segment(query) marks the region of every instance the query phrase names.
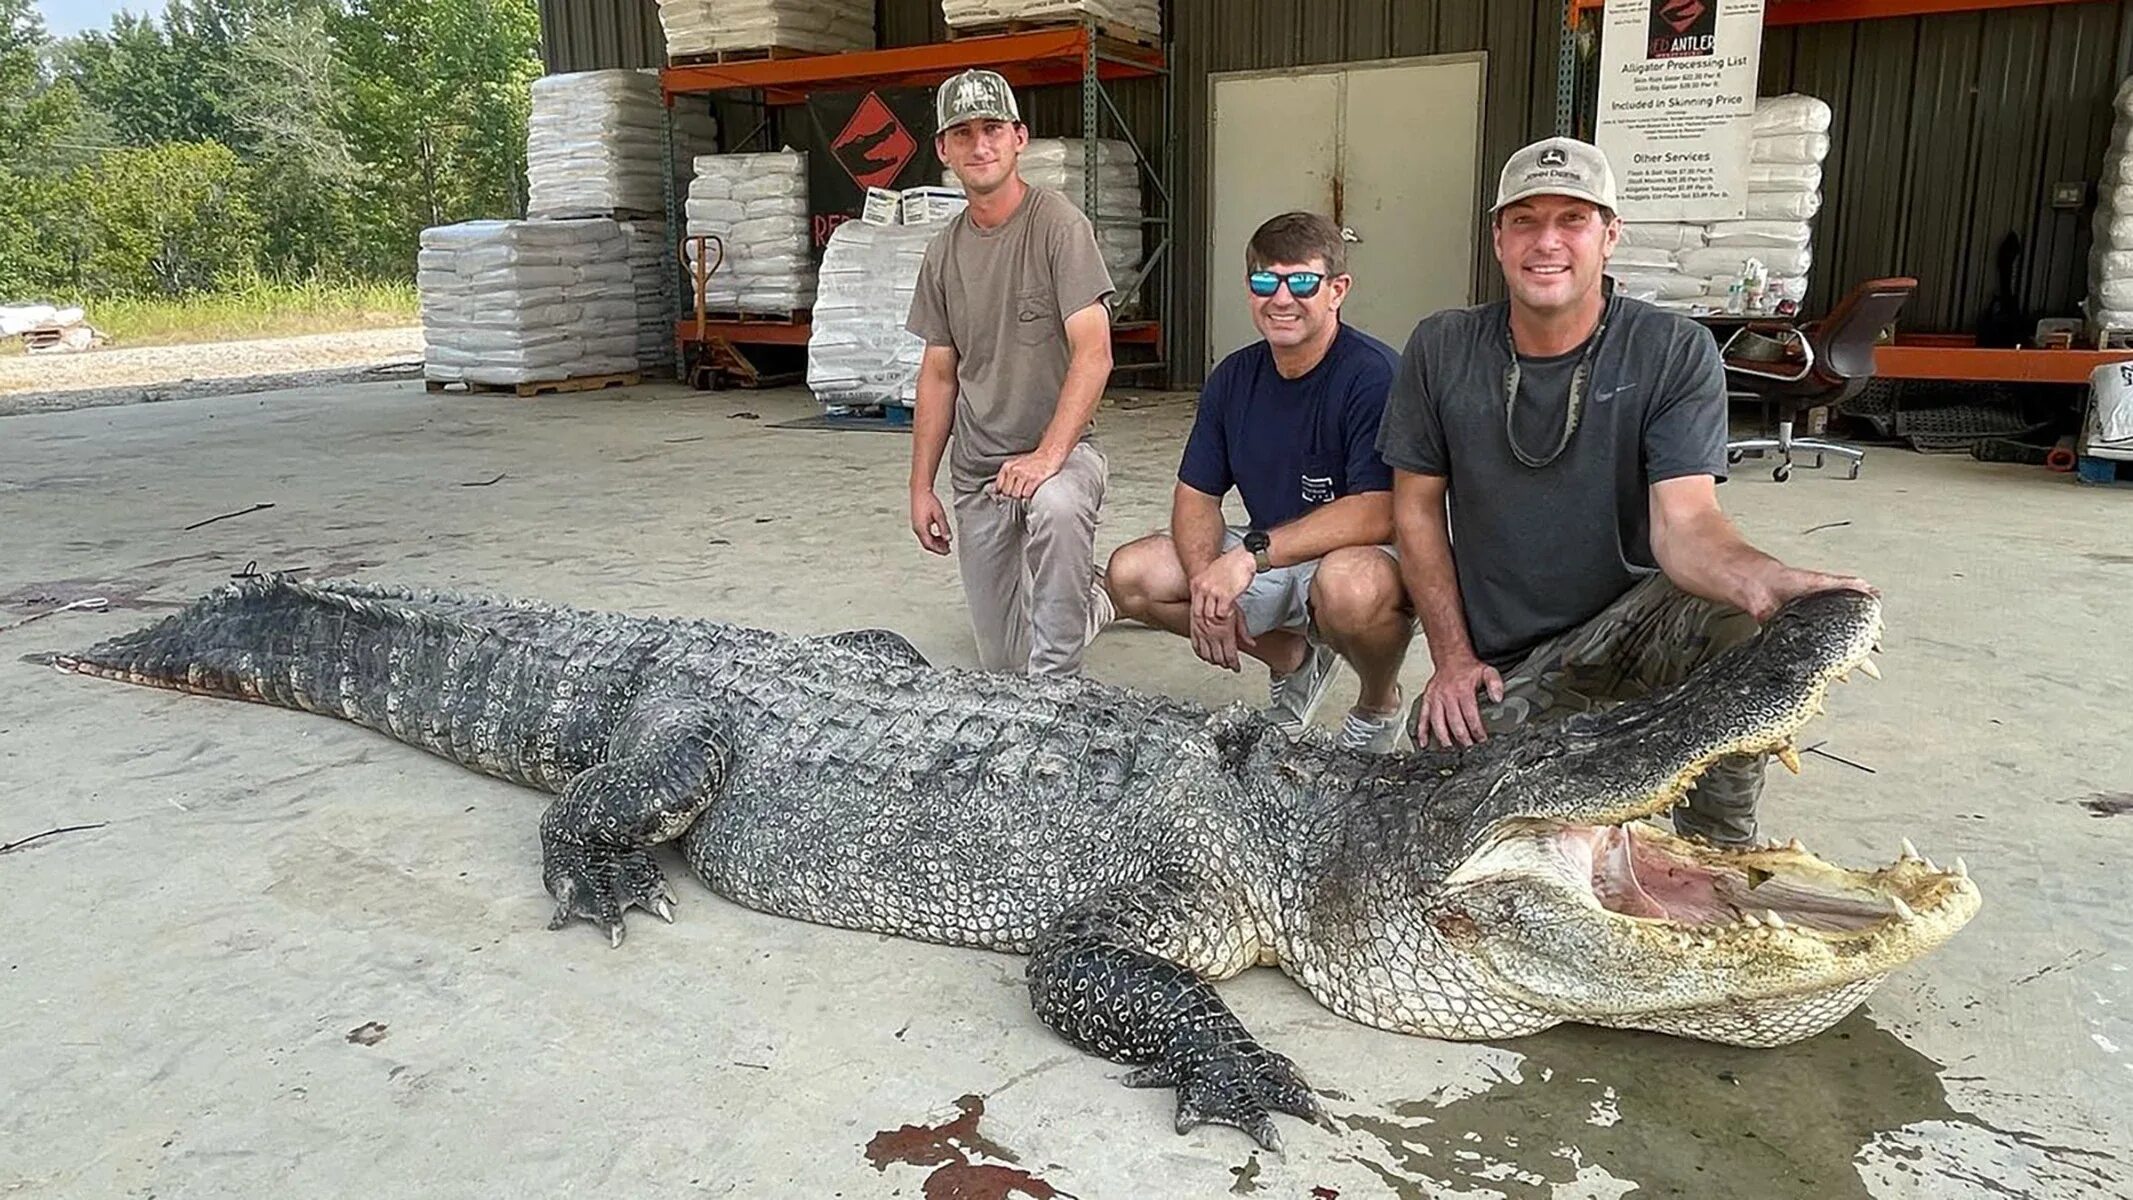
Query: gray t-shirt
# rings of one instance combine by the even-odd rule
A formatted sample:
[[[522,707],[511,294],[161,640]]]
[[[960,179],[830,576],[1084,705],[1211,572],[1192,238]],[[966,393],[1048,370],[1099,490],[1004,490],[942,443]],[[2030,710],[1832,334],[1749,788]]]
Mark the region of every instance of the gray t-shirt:
[[[1512,414],[1512,430],[1527,458],[1545,459],[1562,437],[1572,376],[1588,349],[1592,354],[1578,426],[1560,457],[1542,467],[1529,467],[1515,455],[1506,434],[1505,374],[1512,361],[1507,302],[1442,312],[1421,320],[1408,342],[1390,391],[1377,445],[1388,464],[1403,471],[1447,477],[1453,557],[1470,637],[1477,657],[1502,671],[1514,666],[1538,643],[1584,623],[1658,568],[1650,546],[1649,484],[1698,473],[1726,479],[1726,398],[1722,365],[1711,333],[1687,318],[1626,297],[1613,296],[1597,341],[1551,359],[1520,357],[1519,400]]]
[[[930,345],[956,349],[958,393],[949,459],[952,488],[972,492],[994,477],[1008,459],[1035,450],[1055,412],[1071,358],[1064,319],[1115,291],[1090,222],[1063,194],[1033,185],[1013,216],[998,227],[985,230],[960,213],[928,244],[905,327]]]

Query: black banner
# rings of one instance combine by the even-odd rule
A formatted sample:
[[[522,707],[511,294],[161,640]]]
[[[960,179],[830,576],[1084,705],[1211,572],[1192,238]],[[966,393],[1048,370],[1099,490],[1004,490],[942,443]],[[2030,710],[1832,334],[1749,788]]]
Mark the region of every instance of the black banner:
[[[812,246],[818,258],[837,225],[860,216],[868,187],[899,189],[940,182],[942,167],[933,150],[934,90],[917,88],[812,93],[808,98],[806,127]]]

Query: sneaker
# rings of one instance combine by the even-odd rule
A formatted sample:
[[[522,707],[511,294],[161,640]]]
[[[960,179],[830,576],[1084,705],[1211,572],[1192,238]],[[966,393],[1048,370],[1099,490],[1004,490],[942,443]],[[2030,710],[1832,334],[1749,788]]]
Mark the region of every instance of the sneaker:
[[[1310,644],[1310,652],[1302,666],[1285,676],[1270,676],[1268,718],[1292,734],[1301,731],[1309,722],[1336,671],[1339,661],[1337,653],[1328,645]]]
[[[1091,587],[1087,640],[1093,642],[1099,633],[1119,620],[1116,604],[1108,591],[1106,574],[1103,567],[1097,566],[1094,570],[1094,577]]]
[[[1339,747],[1377,754],[1393,752],[1400,727],[1402,707],[1396,703],[1389,711],[1376,711],[1357,707],[1350,710],[1344,720],[1336,740]]]

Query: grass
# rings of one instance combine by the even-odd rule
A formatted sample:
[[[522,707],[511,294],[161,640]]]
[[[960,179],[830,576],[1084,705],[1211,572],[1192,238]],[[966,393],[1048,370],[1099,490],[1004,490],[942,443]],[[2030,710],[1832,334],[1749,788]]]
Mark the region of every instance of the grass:
[[[77,304],[85,309],[87,319],[114,347],[167,345],[241,340],[416,325],[419,321],[417,292],[412,282],[283,282],[262,280],[225,291],[175,298],[76,298],[55,304]],[[20,339],[5,339],[0,354],[21,354]]]

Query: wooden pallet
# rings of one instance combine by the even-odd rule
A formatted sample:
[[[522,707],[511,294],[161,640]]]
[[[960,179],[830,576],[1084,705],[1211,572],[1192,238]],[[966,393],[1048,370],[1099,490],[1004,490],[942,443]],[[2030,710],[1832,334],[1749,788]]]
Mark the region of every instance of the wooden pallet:
[[[2076,476],[2082,483],[2098,485],[2133,486],[2133,461],[2089,455],[2082,455],[2077,458]]]
[[[427,392],[437,393],[455,390],[468,394],[511,394],[522,398],[546,394],[570,393],[640,385],[642,377],[639,371],[512,384],[496,384],[460,381],[425,380]]]
[[[706,322],[733,324],[767,324],[790,325],[811,322],[811,308],[770,312],[733,310],[705,310]],[[684,316],[683,320],[693,320],[693,312]]]
[[[627,208],[611,208],[607,209],[573,209],[547,213],[538,219],[546,221],[557,220],[607,219],[622,222],[664,222],[665,212],[658,210]]]
[[[1069,18],[1050,19],[1018,19],[971,24],[948,28],[949,40],[1079,28],[1085,26],[1092,27],[1099,38],[1136,45],[1152,49],[1162,49],[1162,40],[1158,34],[1115,23]]]
[[[781,46],[729,49],[668,57],[669,66],[676,67],[725,64],[762,61],[777,61],[820,56],[822,52]]]

